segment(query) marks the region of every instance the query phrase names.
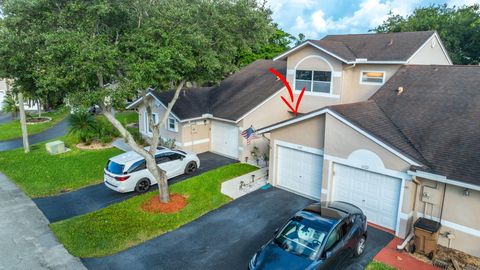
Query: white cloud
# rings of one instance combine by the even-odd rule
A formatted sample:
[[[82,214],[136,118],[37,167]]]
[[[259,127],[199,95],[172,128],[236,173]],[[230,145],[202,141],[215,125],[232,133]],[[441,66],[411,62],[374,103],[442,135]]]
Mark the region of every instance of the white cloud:
[[[373,28],[379,25],[388,18],[389,12],[404,16],[412,13],[416,7],[428,5],[432,3],[440,3],[436,0],[426,0],[421,2],[417,0],[362,0],[358,6],[357,10],[348,13],[342,17],[338,17],[334,18],[325,12],[330,5],[335,5],[335,1],[321,0],[273,0],[270,5],[274,13],[273,16],[275,21],[278,21],[285,30],[295,35],[299,33],[304,33],[309,38],[319,38],[328,33],[364,33]],[[448,2],[449,6],[460,6],[480,3],[480,0],[452,0]]]

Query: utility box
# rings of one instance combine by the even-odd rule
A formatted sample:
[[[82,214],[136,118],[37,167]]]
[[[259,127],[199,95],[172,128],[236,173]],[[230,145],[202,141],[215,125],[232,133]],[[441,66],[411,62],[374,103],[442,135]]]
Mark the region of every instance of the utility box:
[[[419,218],[414,224],[415,246],[415,250],[420,253],[427,255],[431,260],[436,254],[438,241],[439,233],[441,226],[442,225],[438,222],[424,218]]]
[[[54,141],[46,144],[46,150],[51,154],[58,154],[66,152],[66,148],[65,147],[64,142],[60,141]]]

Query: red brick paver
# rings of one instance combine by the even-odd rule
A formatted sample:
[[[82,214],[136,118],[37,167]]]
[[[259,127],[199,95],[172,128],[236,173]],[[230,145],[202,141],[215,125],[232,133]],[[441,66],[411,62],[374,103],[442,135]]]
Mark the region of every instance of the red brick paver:
[[[378,261],[393,267],[400,270],[436,270],[441,269],[432,265],[416,259],[408,254],[404,251],[397,251],[396,246],[401,244],[404,241],[401,239],[396,237],[375,256],[374,260]]]

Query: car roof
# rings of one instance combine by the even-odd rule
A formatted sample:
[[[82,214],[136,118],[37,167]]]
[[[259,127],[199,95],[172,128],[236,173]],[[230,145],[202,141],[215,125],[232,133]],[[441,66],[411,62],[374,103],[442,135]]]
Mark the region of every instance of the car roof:
[[[327,202],[315,203],[306,207],[301,211],[313,213],[319,216],[327,219],[336,220],[340,220],[347,216],[351,214],[358,214],[362,213],[359,208],[349,203],[338,201],[331,202]]]
[[[115,156],[109,159],[112,161],[119,164],[127,165],[127,163],[132,163],[143,159],[143,157],[134,151],[132,150],[133,151],[128,151],[122,154]],[[162,153],[168,152],[172,152],[172,150],[167,148],[162,147],[158,147],[156,153],[155,152],[156,155]],[[148,151],[151,147],[145,147],[144,149]]]

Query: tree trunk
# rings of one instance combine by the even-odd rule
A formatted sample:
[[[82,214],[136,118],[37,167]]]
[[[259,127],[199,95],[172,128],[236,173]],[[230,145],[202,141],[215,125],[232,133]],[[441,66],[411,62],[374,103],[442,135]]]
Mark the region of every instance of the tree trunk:
[[[39,100],[38,98],[37,103],[38,116],[40,119],[41,115],[41,107],[40,98]]]
[[[29,147],[28,134],[26,122],[26,116],[24,106],[23,97],[23,93],[20,92],[18,95],[19,108],[20,114],[20,121],[22,133],[23,144],[24,148],[24,152],[27,153],[30,151]]]
[[[149,155],[146,159],[146,166],[147,168],[152,174],[157,181],[158,183],[159,193],[159,197],[160,201],[164,203],[168,203],[170,200],[170,198],[168,186],[168,180],[166,176],[166,172],[162,170],[157,166],[156,161],[154,156]]]

